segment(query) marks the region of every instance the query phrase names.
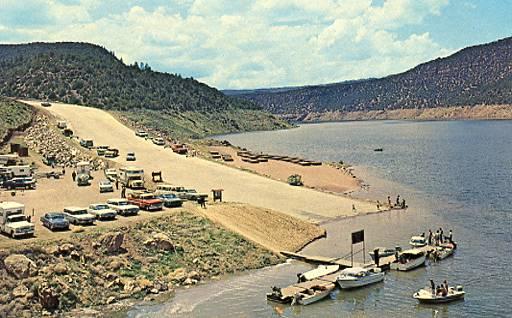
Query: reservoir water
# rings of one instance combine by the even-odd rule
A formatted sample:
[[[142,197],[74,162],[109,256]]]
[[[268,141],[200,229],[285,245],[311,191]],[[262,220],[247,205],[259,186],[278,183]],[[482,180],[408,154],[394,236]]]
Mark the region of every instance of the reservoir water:
[[[365,229],[367,251],[376,246],[406,246],[410,236],[442,227],[446,234],[451,228],[460,247],[452,257],[408,273],[388,272],[384,283],[354,291],[333,293],[330,299],[305,307],[280,305],[266,301],[265,295],[272,285],[284,286],[294,282],[296,273],[313,267],[299,262],[291,262],[273,267],[229,276],[224,279],[187,289],[179,289],[174,298],[163,304],[137,306],[128,313],[129,317],[412,317],[512,317],[512,307],[508,292],[512,289],[511,233],[512,217],[512,121],[462,121],[440,122],[378,121],[313,124],[303,125],[293,130],[237,134],[216,137],[254,151],[301,156],[310,159],[325,161],[343,161],[355,165],[355,174],[370,185],[354,195],[386,201],[387,195],[399,195],[407,200],[410,209],[338,220],[324,224],[329,236],[308,246],[303,253],[330,256],[342,256],[350,252],[350,231]],[[447,279],[450,284],[463,284],[467,294],[465,301],[439,306],[418,305],[411,295],[418,289],[427,285],[429,278],[439,282]],[[363,256],[361,251],[354,257],[360,262]],[[383,148],[384,152],[373,152],[374,148]]]

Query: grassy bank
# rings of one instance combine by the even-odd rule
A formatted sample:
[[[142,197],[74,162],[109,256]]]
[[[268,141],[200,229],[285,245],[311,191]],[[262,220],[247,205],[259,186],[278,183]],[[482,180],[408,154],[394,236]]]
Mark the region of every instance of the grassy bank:
[[[292,127],[288,122],[281,120],[270,114],[262,111],[249,109],[232,109],[222,113],[218,112],[203,113],[197,112],[171,112],[140,109],[120,112],[115,112],[115,115],[128,125],[137,128],[148,128],[176,138],[200,138],[211,135],[235,132],[239,132],[261,130],[271,130],[288,128]]]
[[[4,143],[9,137],[12,131],[24,127],[29,124],[32,120],[33,114],[33,108],[29,106],[12,100],[4,97],[0,97],[0,144]]]
[[[176,287],[182,285],[191,285],[218,275],[262,267],[278,263],[281,259],[274,254],[250,242],[238,235],[215,225],[202,216],[184,211],[177,211],[163,217],[153,218],[130,226],[74,234],[68,239],[60,241],[45,241],[0,251],[0,316],[5,316],[15,312],[20,316],[38,316],[46,311],[60,313],[75,309],[116,303],[122,300],[141,299],[148,295],[171,291]]]

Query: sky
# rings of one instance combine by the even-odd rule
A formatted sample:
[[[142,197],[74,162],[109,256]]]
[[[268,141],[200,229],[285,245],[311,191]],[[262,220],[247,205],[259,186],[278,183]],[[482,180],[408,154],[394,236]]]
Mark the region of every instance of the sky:
[[[382,76],[402,72],[420,63],[451,54],[464,47],[489,42],[512,35],[512,0],[254,0],[110,0],[0,0],[0,43],[13,43],[74,41],[96,43],[112,51],[127,64],[143,61],[158,71],[181,74],[185,77],[193,77],[212,86],[222,89],[277,87],[327,83]]]

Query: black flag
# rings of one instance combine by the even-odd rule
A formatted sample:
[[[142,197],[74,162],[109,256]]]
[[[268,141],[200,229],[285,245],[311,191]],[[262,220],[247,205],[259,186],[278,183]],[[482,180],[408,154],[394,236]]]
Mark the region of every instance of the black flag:
[[[357,244],[355,243],[363,242],[364,240],[364,230],[359,230],[361,231],[353,232],[352,235],[352,244]]]

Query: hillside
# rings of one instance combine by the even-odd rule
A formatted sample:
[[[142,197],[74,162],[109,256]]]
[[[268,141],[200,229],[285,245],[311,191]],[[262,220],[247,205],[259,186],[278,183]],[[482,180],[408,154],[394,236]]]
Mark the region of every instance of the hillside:
[[[31,123],[33,116],[33,112],[32,108],[24,104],[10,100],[10,99],[0,97],[0,145],[4,143],[8,138],[13,131],[26,126]]]
[[[0,45],[0,95],[25,98],[31,98],[92,106],[105,109],[126,112],[132,117],[139,112],[156,111],[162,117],[166,117],[165,126],[159,122],[149,123],[166,127],[167,132],[178,134],[190,134],[190,130],[195,137],[213,133],[258,129],[269,129],[286,127],[285,123],[263,112],[254,103],[227,96],[217,90],[191,78],[182,78],[181,75],[155,72],[146,64],[136,62],[132,65],[126,65],[112,53],[99,46],[85,43],[32,43],[17,45]],[[174,127],[172,118],[178,114],[188,122],[184,126],[193,125],[192,129],[185,129],[179,125]],[[258,126],[245,122],[245,116],[249,113],[258,120]],[[216,127],[214,132],[210,126]]]
[[[261,90],[238,94],[237,96],[253,101],[275,114],[287,115],[296,119],[303,119],[313,113],[374,111],[404,109],[422,109],[457,106],[471,106],[483,104],[507,105],[512,103],[512,37],[494,42],[466,48],[446,58],[440,58],[420,65],[406,72],[378,79],[372,79],[355,82],[297,88],[276,92]]]

